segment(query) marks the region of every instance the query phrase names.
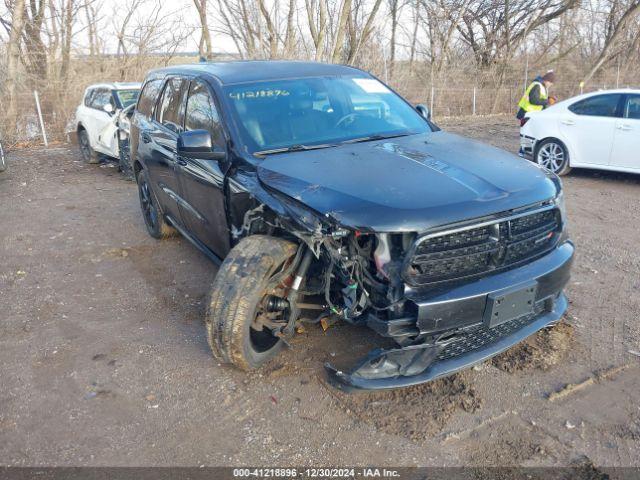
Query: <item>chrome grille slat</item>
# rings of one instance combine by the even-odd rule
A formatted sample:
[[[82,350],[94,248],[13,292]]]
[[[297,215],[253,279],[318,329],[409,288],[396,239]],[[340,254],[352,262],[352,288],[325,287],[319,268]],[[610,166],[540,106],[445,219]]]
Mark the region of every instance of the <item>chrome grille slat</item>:
[[[540,210],[467,227],[439,234],[434,234],[418,239],[412,255],[405,267],[405,278],[411,285],[425,285],[475,276],[499,269],[504,269],[535,257],[552,248],[558,238],[561,225],[559,212],[556,208],[547,207]]]

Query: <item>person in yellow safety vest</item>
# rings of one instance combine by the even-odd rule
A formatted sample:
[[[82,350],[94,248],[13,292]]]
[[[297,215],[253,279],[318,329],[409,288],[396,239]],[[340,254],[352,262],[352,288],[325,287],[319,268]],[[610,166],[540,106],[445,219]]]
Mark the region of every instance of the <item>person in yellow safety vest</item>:
[[[536,77],[526,90],[518,104],[519,109],[516,116],[520,120],[522,125],[526,113],[534,111],[540,111],[555,103],[555,98],[548,95],[548,90],[555,81],[555,73],[551,70],[544,75]]]

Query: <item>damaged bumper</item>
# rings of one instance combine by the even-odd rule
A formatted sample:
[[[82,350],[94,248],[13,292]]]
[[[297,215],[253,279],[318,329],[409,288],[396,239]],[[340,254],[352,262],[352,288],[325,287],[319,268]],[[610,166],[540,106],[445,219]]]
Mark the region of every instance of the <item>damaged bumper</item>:
[[[518,153],[520,157],[524,158],[528,160],[534,160],[534,152],[536,143],[536,139],[532,137],[526,135],[520,134],[520,148]]]
[[[382,335],[401,339],[421,334],[431,335],[432,341],[393,349],[373,351],[349,372],[341,371],[327,364],[329,379],[337,387],[345,391],[395,388],[419,384],[454,373],[484,361],[506,350],[542,329],[559,321],[567,308],[568,302],[562,291],[569,279],[575,246],[567,240],[543,257],[527,265],[478,280],[452,289],[426,292],[408,291],[406,297],[414,316],[388,321],[370,317],[368,325]]]

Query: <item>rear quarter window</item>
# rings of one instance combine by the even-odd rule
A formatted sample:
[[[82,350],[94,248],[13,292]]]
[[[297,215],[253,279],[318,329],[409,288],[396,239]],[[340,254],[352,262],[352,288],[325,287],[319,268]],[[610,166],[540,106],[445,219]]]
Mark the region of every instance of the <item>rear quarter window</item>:
[[[624,117],[629,119],[633,119],[640,120],[640,95],[635,95],[633,96],[629,96],[627,99],[624,111]]]
[[[569,110],[578,115],[592,116],[609,117],[614,117],[618,116],[618,108],[622,95],[618,94],[608,94],[606,95],[598,95],[576,102],[568,107]]]
[[[91,98],[94,92],[94,91],[92,88],[91,90],[87,90],[87,91],[85,94],[84,100],[84,104],[85,106],[90,107],[91,102]]]
[[[147,117],[151,117],[153,109],[162,87],[163,83],[163,79],[155,79],[157,80],[152,80],[146,83],[139,97],[136,109],[141,113]]]

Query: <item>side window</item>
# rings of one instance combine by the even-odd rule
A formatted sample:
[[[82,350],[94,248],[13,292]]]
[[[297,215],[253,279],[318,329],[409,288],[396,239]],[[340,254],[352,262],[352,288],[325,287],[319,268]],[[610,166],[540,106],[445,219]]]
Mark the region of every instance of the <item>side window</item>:
[[[112,102],[112,95],[110,89],[96,89],[92,95],[89,107],[99,110],[103,110],[104,106]]]
[[[136,109],[141,113],[147,117],[151,117],[153,111],[153,107],[155,104],[161,89],[163,81],[160,78],[155,80],[152,80],[146,83],[141,93],[137,103]]]
[[[155,120],[164,126],[177,133],[181,132],[184,118],[185,98],[186,91],[189,84],[186,80],[178,78],[171,78],[166,82],[160,102],[157,107],[155,113]]]
[[[626,104],[624,110],[624,117],[626,118],[640,120],[640,95],[627,96]]]
[[[606,95],[600,95],[588,98],[575,103],[568,107],[570,111],[578,115],[609,117],[616,117],[617,108],[621,98],[621,94],[610,94]]]
[[[88,107],[92,106],[91,105],[91,99],[95,91],[96,90],[91,89],[86,92],[84,99],[84,105]]]
[[[220,123],[220,119],[213,99],[207,86],[200,81],[192,81],[187,103],[185,122],[185,128],[187,131],[194,130],[207,130],[211,133],[213,144],[220,147],[224,147],[224,137]]]

